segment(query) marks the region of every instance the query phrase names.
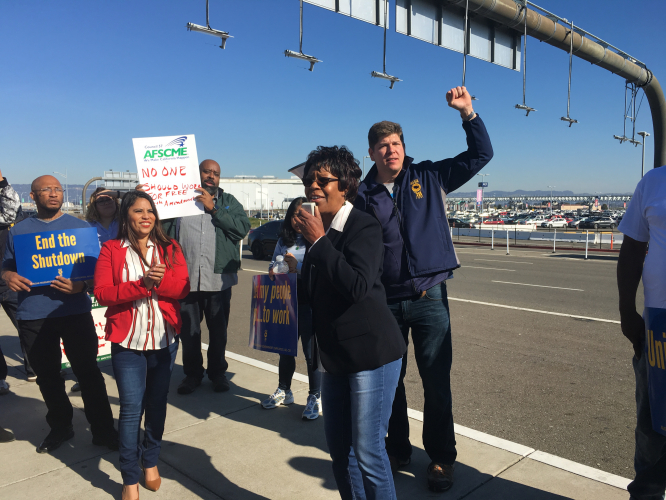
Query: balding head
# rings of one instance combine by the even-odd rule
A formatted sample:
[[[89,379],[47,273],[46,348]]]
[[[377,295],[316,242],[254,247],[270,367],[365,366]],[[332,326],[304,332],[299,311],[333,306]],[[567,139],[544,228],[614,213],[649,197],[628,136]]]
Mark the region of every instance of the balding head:
[[[39,218],[51,218],[58,214],[62,206],[63,200],[63,191],[62,186],[58,179],[50,175],[45,175],[37,178],[31,183],[31,191],[30,196],[35,202],[38,212]]]
[[[35,179],[31,184],[31,191],[36,192],[41,189],[45,187],[50,187],[50,186],[63,188],[58,180],[58,179],[53,176],[49,175],[44,175]]]
[[[213,196],[216,196],[220,180],[220,167],[218,163],[213,160],[207,159],[200,163],[199,167],[202,187]]]

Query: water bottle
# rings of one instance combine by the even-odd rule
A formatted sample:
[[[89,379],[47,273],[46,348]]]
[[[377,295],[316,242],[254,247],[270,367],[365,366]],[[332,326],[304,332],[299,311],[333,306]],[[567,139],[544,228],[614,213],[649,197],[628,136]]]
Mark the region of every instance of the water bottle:
[[[289,268],[288,264],[284,261],[284,256],[280,255],[279,254],[276,258],[276,262],[273,268],[274,275],[275,274],[286,274],[289,272]]]

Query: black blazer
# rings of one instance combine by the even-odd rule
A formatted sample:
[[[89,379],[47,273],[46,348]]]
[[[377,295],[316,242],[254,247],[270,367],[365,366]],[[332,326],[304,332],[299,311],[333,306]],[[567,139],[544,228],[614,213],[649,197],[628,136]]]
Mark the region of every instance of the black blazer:
[[[375,369],[383,365],[401,358],[406,351],[406,346],[398,325],[387,305],[385,291],[381,281],[384,249],[381,226],[375,218],[353,207],[342,232],[332,229],[311,247],[306,254],[302,268],[302,278],[310,296],[315,336],[313,361],[317,359],[317,347],[324,369],[333,374],[340,375]]]

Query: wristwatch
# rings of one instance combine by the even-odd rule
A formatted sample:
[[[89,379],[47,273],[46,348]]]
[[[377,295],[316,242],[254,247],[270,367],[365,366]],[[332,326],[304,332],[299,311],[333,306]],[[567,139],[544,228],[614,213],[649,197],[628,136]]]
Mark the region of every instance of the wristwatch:
[[[462,119],[465,121],[469,121],[475,117],[476,114],[473,110],[471,113],[464,118]]]

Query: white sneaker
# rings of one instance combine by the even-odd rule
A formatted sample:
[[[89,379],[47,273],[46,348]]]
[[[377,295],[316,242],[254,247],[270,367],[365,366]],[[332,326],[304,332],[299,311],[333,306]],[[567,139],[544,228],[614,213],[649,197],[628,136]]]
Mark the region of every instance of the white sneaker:
[[[5,395],[9,393],[10,391],[9,392],[10,385],[3,379],[4,380],[0,380],[0,395]]]
[[[307,403],[302,415],[302,418],[306,420],[313,420],[318,418],[322,410],[321,407],[321,399],[314,395],[308,395]]]
[[[266,409],[271,409],[281,405],[288,405],[293,403],[294,399],[293,392],[290,390],[285,391],[279,388],[272,394],[272,395],[261,403],[262,407]]]

